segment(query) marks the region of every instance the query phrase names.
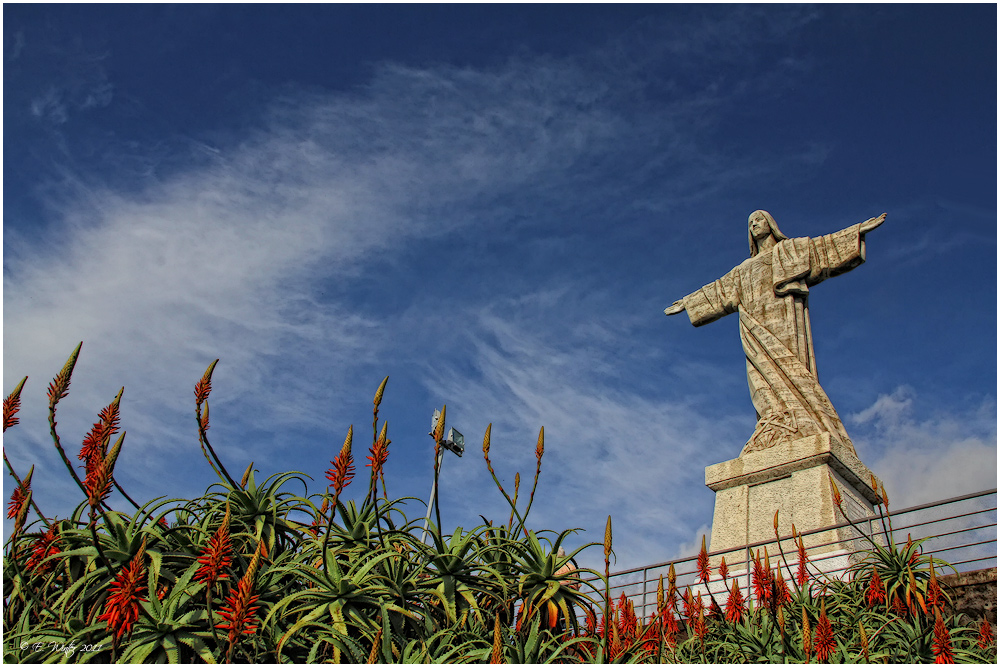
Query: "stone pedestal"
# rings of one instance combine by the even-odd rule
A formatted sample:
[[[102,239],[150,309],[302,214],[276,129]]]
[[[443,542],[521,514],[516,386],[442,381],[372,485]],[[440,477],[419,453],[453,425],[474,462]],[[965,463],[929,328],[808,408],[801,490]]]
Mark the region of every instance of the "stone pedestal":
[[[711,542],[711,551],[735,550],[745,545],[767,540],[774,542],[774,514],[779,511],[779,534],[783,537],[792,533],[792,523],[799,533],[844,522],[844,518],[834,505],[830,476],[835,480],[843,500],[843,506],[851,520],[871,531],[870,519],[875,516],[874,505],[881,501],[872,484],[872,473],[857,457],[852,448],[826,433],[784,443],[706,468],[706,485],[716,492],[716,497]],[[865,548],[866,544],[850,526],[806,536],[803,540],[813,562],[826,572],[845,567],[852,553]],[[734,565],[743,559],[743,554],[726,555],[727,563]],[[789,541],[782,541],[787,556],[796,548]],[[777,553],[773,543],[769,548],[773,566]]]

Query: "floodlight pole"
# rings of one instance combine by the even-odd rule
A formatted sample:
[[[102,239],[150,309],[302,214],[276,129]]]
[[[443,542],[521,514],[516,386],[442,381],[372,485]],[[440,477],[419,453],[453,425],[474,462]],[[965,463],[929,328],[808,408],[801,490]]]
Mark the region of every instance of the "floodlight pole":
[[[421,543],[424,544],[428,533],[428,529],[429,519],[434,506],[437,483],[437,478],[440,474],[441,467],[443,463],[445,448],[441,446],[437,455],[436,466],[438,473],[434,478],[429,500],[427,506],[428,507],[423,526],[423,533]]]
[[[443,463],[444,453],[446,449],[461,457],[464,452],[464,436],[453,427],[445,437],[435,443],[438,449],[435,466],[436,473],[432,485],[431,494],[427,506],[427,512],[423,526],[423,531],[421,543],[425,543],[427,535],[430,516],[436,501],[437,483]],[[439,411],[435,410],[432,420],[432,426],[429,435],[433,436],[437,432],[438,421],[441,415]],[[442,425],[441,433],[445,432]]]

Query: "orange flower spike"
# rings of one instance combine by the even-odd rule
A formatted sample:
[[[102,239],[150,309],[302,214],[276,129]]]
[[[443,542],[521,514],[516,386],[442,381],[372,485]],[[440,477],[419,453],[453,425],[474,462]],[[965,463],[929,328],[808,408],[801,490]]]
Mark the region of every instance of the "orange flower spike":
[[[198,560],[203,565],[196,572],[194,576],[195,580],[204,583],[210,590],[218,580],[228,578],[226,571],[232,563],[232,545],[229,531],[230,515],[230,508],[227,502],[226,512],[219,527],[209,541]]]
[[[842,502],[842,498],[837,485],[831,474],[829,475],[829,479],[832,489],[833,497],[833,501],[837,508],[841,509]]]
[[[492,648],[490,658],[490,664],[503,664],[503,648],[502,633],[500,620],[500,616],[498,613],[495,617]]]
[[[938,582],[934,568],[933,561],[930,562],[930,576],[927,588],[927,603],[931,606],[936,608],[942,605],[944,601],[942,591]]]
[[[142,596],[146,591],[146,579],[144,559],[146,544],[145,536],[140,548],[129,564],[120,570],[114,582],[109,589],[104,612],[97,620],[107,622],[109,630],[114,632],[116,642],[124,635],[130,633],[140,614],[139,602],[147,600]]]
[[[365,467],[372,467],[372,478],[378,478],[381,474],[383,466],[387,459],[388,455],[387,422],[385,422],[381,432],[376,441],[371,447],[369,451],[370,455],[366,457],[369,462]]]
[[[253,584],[244,577],[240,581],[235,590],[231,591],[224,606],[219,610],[219,615],[226,619],[221,623],[217,624],[216,628],[222,630],[228,630],[228,640],[230,644],[234,644],[241,634],[254,634],[257,629],[256,620],[253,615],[260,607],[254,604],[259,600],[259,595],[253,594]]]
[[[704,582],[708,582],[711,575],[711,569],[709,565],[709,560],[706,545],[706,536],[703,535],[701,547],[697,559],[697,569],[699,581]]]
[[[33,474],[34,466],[32,466],[27,475],[22,479],[20,484],[16,486],[11,496],[8,507],[7,517],[8,519],[16,517],[20,511],[22,506],[27,503],[27,495],[30,490],[31,481]]]
[[[952,648],[950,634],[942,618],[939,610],[935,608],[935,620],[933,633],[934,637],[932,647],[935,658],[934,664],[955,664],[955,658]]]
[[[25,565],[26,570],[35,574],[42,574],[52,569],[55,564],[55,561],[42,562],[48,557],[60,553],[60,549],[54,545],[58,536],[56,530],[57,523],[54,521],[50,526],[47,532],[35,542],[32,548],[32,552]]]
[[[3,401],[3,432],[20,422],[16,415],[20,407],[20,395],[24,385],[28,378],[26,375],[8,396]]]
[[[805,606],[802,606],[802,637],[803,651],[805,655],[807,664],[812,653],[812,635],[809,621]]]
[[[790,604],[793,599],[789,589],[783,577],[780,567],[776,570],[775,581],[775,601],[777,605]]]
[[[798,566],[796,576],[797,582],[800,588],[804,586],[808,578],[807,564],[808,558],[801,534],[798,539]]]
[[[72,373],[78,358],[82,345],[81,341],[71,355],[62,369],[52,381],[49,385],[47,393],[51,410],[58,402],[68,394],[68,390]]]
[[[254,462],[252,460],[248,465],[243,474],[241,478],[240,484],[241,488],[245,489],[250,477],[251,473],[253,469]]]
[[[768,580],[768,573],[761,563],[759,549],[754,556],[752,567],[752,575],[754,592],[754,596],[758,603],[762,605],[766,603],[770,596],[770,588]]]
[[[869,582],[866,593],[866,602],[869,607],[874,607],[879,604],[885,603],[886,599],[886,591],[877,570],[873,568],[871,577],[869,578]]]
[[[868,638],[862,621],[859,620],[858,625],[862,652],[865,662],[870,662],[869,645]]]
[[[719,567],[719,574],[725,581],[728,577],[729,570],[726,562],[725,557],[722,557]]]
[[[733,623],[739,623],[742,619],[744,611],[744,600],[736,578],[732,583],[731,590],[726,604],[725,617],[728,622]]]
[[[197,383],[194,391],[197,404],[200,405],[206,401],[211,391],[211,380],[214,369],[219,361],[218,358],[209,365],[202,378]]]
[[[13,533],[15,537],[20,534],[26,520],[32,496],[32,491],[29,489],[24,495],[15,518],[15,523]]]
[[[833,633],[832,626],[826,614],[824,598],[821,602],[821,610],[817,624],[814,645],[815,655],[819,661],[827,661],[833,654],[836,650],[837,644]]]
[[[535,454],[539,467],[544,453],[544,425],[540,430],[536,446]]]
[[[375,411],[377,410],[382,400],[385,388],[389,378],[390,377],[386,376],[378,388],[374,396],[373,403]]]
[[[331,482],[334,487],[335,495],[339,495],[350,482],[353,478],[355,473],[351,450],[353,435],[353,424],[349,429],[347,436],[340,452],[333,462],[331,461],[332,468],[327,471],[326,476]]]
[[[440,443],[443,438],[446,419],[446,403],[442,408],[440,415],[433,434],[435,443]]]
[[[604,538],[604,552],[605,560],[607,560],[612,550],[612,522],[610,514],[607,520]],[[671,573],[673,569],[671,565]]]
[[[992,626],[988,619],[984,617],[979,626],[979,631],[977,644],[980,649],[986,649],[993,644],[995,640],[993,632]]]

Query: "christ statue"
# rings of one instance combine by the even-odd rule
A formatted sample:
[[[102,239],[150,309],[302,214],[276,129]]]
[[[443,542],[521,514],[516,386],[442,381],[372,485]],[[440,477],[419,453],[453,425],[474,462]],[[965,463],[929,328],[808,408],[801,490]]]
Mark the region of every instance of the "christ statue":
[[[764,450],[779,444],[826,432],[852,450],[853,446],[834,408],[818,381],[808,308],[809,287],[850,270],[865,262],[865,235],[885,222],[886,213],[835,233],[815,238],[788,238],[782,233],[769,213],[758,209],[748,217],[748,236],[751,256],[719,279],[675,302],[664,311],[667,316],[687,311],[692,324],[698,327],[737,311],[739,315],[740,337],[746,357],[747,378],[752,401],[758,416],[756,428],[740,454]]]

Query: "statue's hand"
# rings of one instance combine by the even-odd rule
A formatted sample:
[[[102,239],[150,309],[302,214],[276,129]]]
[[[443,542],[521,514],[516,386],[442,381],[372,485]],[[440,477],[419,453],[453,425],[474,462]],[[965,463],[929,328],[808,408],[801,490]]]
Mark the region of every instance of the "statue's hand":
[[[865,234],[880,226],[886,220],[886,213],[884,213],[879,216],[871,218],[861,224],[860,229],[860,233]]]
[[[674,315],[686,311],[682,301],[678,300],[664,310],[665,315]]]

